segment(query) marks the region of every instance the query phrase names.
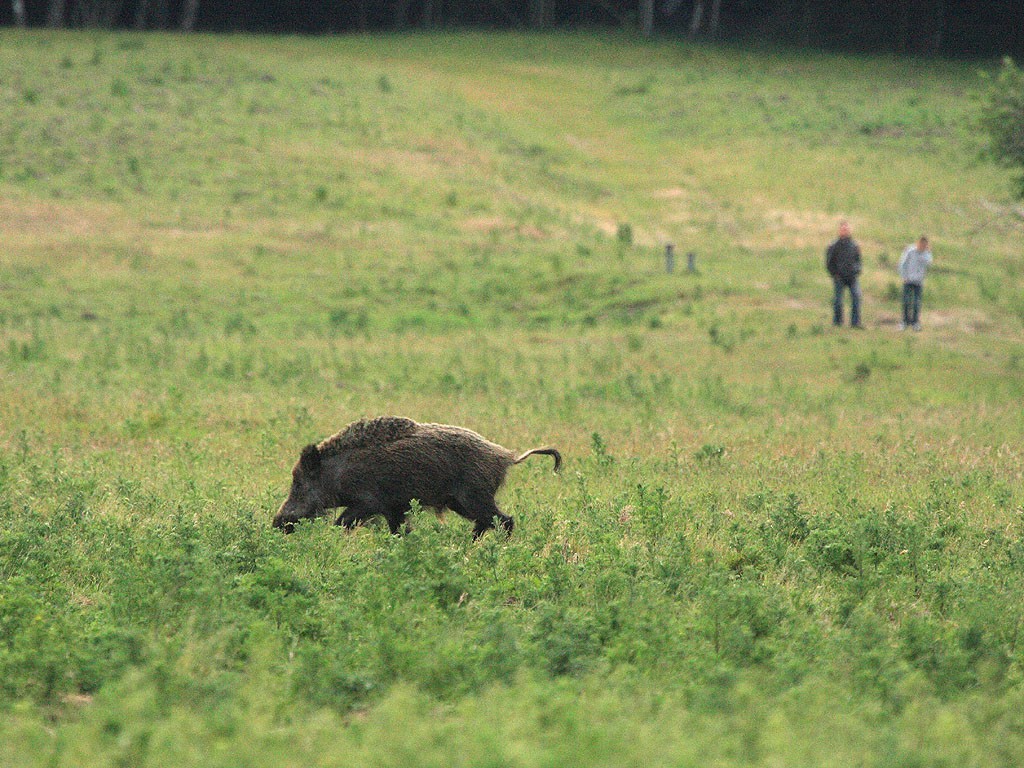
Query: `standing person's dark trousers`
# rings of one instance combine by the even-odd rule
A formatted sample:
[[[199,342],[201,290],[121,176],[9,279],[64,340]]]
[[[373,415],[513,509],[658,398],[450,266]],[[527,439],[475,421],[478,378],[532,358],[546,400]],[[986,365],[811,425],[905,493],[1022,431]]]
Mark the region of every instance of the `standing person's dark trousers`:
[[[861,327],[860,313],[861,307],[861,291],[857,276],[848,277],[840,276],[833,276],[834,287],[833,314],[833,324],[840,327],[843,323],[843,296],[844,290],[849,289],[851,300],[851,325],[855,327]]]
[[[920,311],[923,289],[922,284],[906,282],[903,287],[903,321],[906,326],[917,328],[919,324]]]

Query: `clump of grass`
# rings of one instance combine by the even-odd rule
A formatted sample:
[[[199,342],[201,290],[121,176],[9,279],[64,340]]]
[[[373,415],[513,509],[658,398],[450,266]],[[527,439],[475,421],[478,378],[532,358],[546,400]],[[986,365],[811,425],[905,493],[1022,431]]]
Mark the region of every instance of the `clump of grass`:
[[[629,223],[622,223],[618,225],[616,232],[616,238],[621,248],[627,248],[632,246],[634,241],[633,228]]]
[[[694,457],[698,462],[719,461],[725,456],[726,451],[725,447],[719,444],[704,444],[699,450],[695,452]]]
[[[130,95],[130,90],[127,82],[120,78],[115,78],[112,83],[110,91],[112,96],[121,99],[127,99]]]

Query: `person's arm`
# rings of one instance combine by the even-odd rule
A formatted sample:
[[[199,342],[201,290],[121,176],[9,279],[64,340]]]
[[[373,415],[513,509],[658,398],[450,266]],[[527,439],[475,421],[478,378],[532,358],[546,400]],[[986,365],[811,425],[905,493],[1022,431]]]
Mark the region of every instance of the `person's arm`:
[[[911,249],[908,246],[902,253],[899,263],[898,268],[898,272],[901,278],[905,279],[905,268],[909,255]]]

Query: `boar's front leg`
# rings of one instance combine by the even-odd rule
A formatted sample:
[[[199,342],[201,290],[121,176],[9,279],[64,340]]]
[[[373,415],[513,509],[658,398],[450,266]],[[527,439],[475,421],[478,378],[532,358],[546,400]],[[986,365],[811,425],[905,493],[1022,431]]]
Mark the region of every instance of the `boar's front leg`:
[[[405,509],[388,509],[381,505],[373,503],[359,503],[348,506],[342,514],[336,519],[335,524],[350,529],[368,519],[377,515],[383,516],[387,520],[391,534],[400,534],[401,526],[405,519]]]
[[[335,521],[335,525],[342,526],[347,530],[354,528],[358,524],[365,518],[360,516],[353,508],[347,508]]]
[[[385,515],[384,510],[378,505],[371,503],[360,502],[347,506],[344,512],[335,520],[335,525],[340,525],[347,529],[351,529],[376,515]]]

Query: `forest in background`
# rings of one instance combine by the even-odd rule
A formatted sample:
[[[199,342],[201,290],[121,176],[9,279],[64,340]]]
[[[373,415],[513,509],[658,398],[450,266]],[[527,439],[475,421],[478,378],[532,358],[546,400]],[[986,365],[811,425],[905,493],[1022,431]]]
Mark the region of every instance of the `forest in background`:
[[[260,0],[254,3],[243,0],[11,0],[0,5],[0,26],[40,27],[318,34],[395,31],[427,28],[548,29],[561,30],[605,28],[633,30],[648,36],[659,35],[801,46],[825,49],[941,56],[1019,55],[1024,52],[1024,6],[1020,0],[991,0],[983,4],[959,0],[645,0]]]

